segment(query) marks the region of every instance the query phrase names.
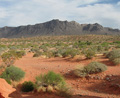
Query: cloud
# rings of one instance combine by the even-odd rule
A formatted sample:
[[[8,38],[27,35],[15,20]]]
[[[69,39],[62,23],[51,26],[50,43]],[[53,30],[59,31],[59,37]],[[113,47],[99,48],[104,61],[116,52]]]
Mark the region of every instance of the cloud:
[[[117,5],[120,5],[120,2],[118,2]]]
[[[106,1],[108,2],[108,0],[18,0],[0,0],[0,4],[2,1],[2,4],[7,3],[7,5],[5,6],[0,5],[0,14],[1,12],[0,19],[1,24],[0,26],[16,26],[23,25],[40,23],[48,21],[52,19],[68,20],[70,21],[74,20],[80,23],[93,23],[97,22],[103,25],[104,26],[116,28],[120,28],[120,19],[119,21],[120,13],[120,2],[115,3],[115,4],[103,2]],[[101,2],[103,3],[100,3]]]

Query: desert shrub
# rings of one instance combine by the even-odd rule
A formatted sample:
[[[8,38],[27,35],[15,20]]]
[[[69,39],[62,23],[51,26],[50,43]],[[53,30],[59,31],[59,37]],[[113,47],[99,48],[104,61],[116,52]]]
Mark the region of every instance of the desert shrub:
[[[91,62],[91,63],[84,67],[85,71],[89,74],[97,73],[102,72],[106,70],[107,70],[107,66],[105,64],[97,62]]]
[[[115,41],[112,43],[120,44],[120,41]]]
[[[103,42],[101,45],[104,47],[108,46],[110,44],[107,42]]]
[[[62,97],[69,98],[72,96],[72,92],[70,87],[64,85],[60,85],[59,88],[59,89],[57,93],[58,95]]]
[[[78,68],[74,70],[74,74],[79,77],[84,77],[89,74],[92,74],[102,72],[106,70],[107,70],[107,66],[104,64],[97,62],[92,62],[90,63],[86,66],[85,67],[81,66]]]
[[[106,51],[108,51],[110,48],[110,46],[105,46],[104,49]]]
[[[4,63],[9,67],[11,65],[13,65],[16,59],[20,58],[25,55],[25,51],[19,51],[11,50],[7,52],[6,52],[1,55],[1,57]]]
[[[52,51],[46,51],[48,52],[43,52],[43,56],[44,55],[49,58],[54,57],[55,57],[55,56]]]
[[[84,53],[87,59],[90,59],[94,57],[95,55],[95,51],[91,49],[89,49],[84,52]]]
[[[115,48],[120,48],[120,45],[116,45]]]
[[[58,50],[59,51],[53,51],[54,58],[55,57],[62,57],[62,51]]]
[[[116,50],[111,51],[105,56],[108,57],[112,62],[113,60],[113,63],[117,65],[118,64],[120,64],[120,60],[119,62],[120,58],[120,49],[116,49]]]
[[[42,52],[38,51],[37,50],[33,56],[34,57],[38,57],[42,55]]]
[[[120,58],[120,49],[118,49],[116,50],[110,51],[108,55],[108,58],[111,60],[113,60],[117,58]]]
[[[24,92],[29,92],[34,90],[34,83],[30,81],[27,82],[26,80],[22,85],[21,90]]]
[[[104,52],[103,54],[107,59],[109,56],[109,52],[107,51],[108,52]]]
[[[113,60],[113,62],[115,65],[120,64],[120,58],[117,58]]]
[[[15,58],[14,54],[9,53],[11,52],[6,52],[7,53],[3,53],[1,56],[1,57],[3,61],[6,65],[6,66],[10,67],[9,66],[14,64],[16,58]]]
[[[73,72],[75,76],[81,77],[85,77],[87,74],[83,65],[81,65],[77,66],[77,67]]]
[[[20,58],[26,54],[25,51],[16,51],[16,54],[18,58]]]
[[[103,50],[103,47],[99,45],[98,47],[97,45],[97,51],[100,52]]]
[[[67,86],[64,78],[62,78],[64,77],[59,74],[54,73],[54,72],[51,71],[46,74],[42,75],[41,75],[37,77],[36,78],[36,84],[35,82],[38,93],[39,92],[47,92],[52,93],[50,92],[57,91],[55,92],[61,96],[69,96],[67,98],[71,95],[70,91],[68,90],[71,89],[67,87],[69,86]]]
[[[78,54],[79,54],[79,51],[78,51],[74,49],[67,49],[63,51],[62,56],[64,57],[68,57],[69,56],[73,57]]]
[[[6,80],[7,82],[12,80],[13,81],[20,81],[24,76],[25,74],[26,73],[19,68],[14,66],[9,66],[11,67],[7,67],[4,72],[0,75],[0,78],[2,78]]]
[[[65,81],[63,77],[59,74],[54,73],[54,72],[51,71],[46,74],[42,75],[41,75],[37,77],[36,78],[36,83],[42,85],[42,84],[51,85],[57,85],[61,83],[65,83]]]

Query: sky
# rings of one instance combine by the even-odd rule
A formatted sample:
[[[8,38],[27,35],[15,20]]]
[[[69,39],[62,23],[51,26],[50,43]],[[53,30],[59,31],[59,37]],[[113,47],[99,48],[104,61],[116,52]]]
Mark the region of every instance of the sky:
[[[66,20],[69,21],[75,21],[81,24],[90,23],[98,23],[106,27],[119,28],[120,30],[120,0],[0,0],[0,27],[9,26],[13,26],[28,25],[32,25],[37,23],[41,23],[52,20],[53,19],[58,19],[62,21]]]

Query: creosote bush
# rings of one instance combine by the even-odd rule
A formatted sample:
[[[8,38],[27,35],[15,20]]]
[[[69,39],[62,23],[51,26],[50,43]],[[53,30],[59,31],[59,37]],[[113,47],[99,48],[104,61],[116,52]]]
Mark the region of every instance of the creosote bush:
[[[27,82],[26,80],[22,85],[21,90],[24,92],[29,92],[34,90],[34,83],[30,81]]]
[[[88,75],[89,74],[91,74],[103,72],[107,70],[107,66],[105,64],[97,62],[92,62],[90,63],[86,66],[82,67],[84,66],[82,66],[74,70],[74,74],[79,77],[84,77]]]
[[[12,83],[9,81],[19,81],[24,77],[25,73],[24,71],[19,68],[14,66],[9,66],[11,67],[7,67],[4,72],[0,75],[0,79],[1,78],[5,79],[8,83]]]

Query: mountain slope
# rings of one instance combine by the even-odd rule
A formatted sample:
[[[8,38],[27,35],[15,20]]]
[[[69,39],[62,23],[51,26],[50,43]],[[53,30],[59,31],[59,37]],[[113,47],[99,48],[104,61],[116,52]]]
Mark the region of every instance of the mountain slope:
[[[96,23],[94,24],[80,24],[74,21],[69,22],[67,21],[52,20],[47,22],[34,25],[21,26],[17,27],[6,27],[0,28],[0,38],[9,38],[30,37],[36,36],[47,35],[72,35],[89,34],[109,34],[116,35],[120,34],[120,30],[116,29],[108,28],[106,28]]]

